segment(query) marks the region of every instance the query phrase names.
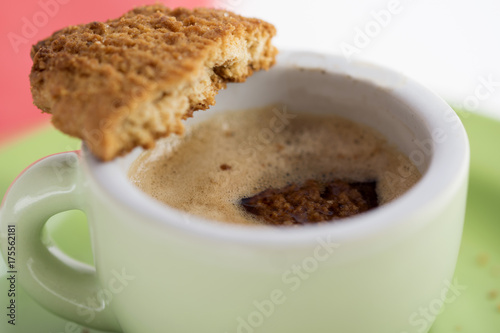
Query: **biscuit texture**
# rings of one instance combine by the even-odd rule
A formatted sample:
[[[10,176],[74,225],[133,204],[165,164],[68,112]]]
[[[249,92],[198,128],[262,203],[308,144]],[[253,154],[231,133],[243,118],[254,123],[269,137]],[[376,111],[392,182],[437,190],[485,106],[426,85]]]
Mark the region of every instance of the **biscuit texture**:
[[[154,146],[155,140],[173,133],[181,134],[184,128],[181,120],[192,115],[193,111],[207,108],[215,103],[215,94],[229,82],[243,82],[254,70],[267,69],[274,65],[277,49],[270,42],[276,31],[273,25],[258,19],[245,18],[228,11],[202,8],[188,10],[183,8],[171,9],[159,4],[133,9],[119,18],[106,21],[66,27],[34,45],[31,51],[33,63],[30,79],[34,104],[43,111],[52,114],[52,123],[61,131],[84,140],[93,154],[104,160],[110,160],[139,146],[147,148]]]

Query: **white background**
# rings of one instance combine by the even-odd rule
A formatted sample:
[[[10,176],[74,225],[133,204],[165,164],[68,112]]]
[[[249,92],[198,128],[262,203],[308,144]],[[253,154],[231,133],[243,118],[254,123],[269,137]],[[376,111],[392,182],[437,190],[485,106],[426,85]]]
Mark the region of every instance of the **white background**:
[[[261,18],[274,24],[279,32],[274,43],[280,48],[306,49],[338,54],[344,54],[340,46],[349,44],[358,50],[350,59],[359,59],[383,65],[402,72],[434,90],[453,106],[487,114],[500,119],[500,1],[486,0],[370,0],[351,1],[345,0],[326,1],[316,0],[299,1],[257,0],[215,0],[218,5],[245,15]],[[366,34],[368,28],[372,37],[368,36],[368,42],[360,43],[359,30]],[[383,24],[378,23],[373,12],[383,16]],[[388,7],[398,8],[387,18]],[[482,84],[489,79],[493,84]]]

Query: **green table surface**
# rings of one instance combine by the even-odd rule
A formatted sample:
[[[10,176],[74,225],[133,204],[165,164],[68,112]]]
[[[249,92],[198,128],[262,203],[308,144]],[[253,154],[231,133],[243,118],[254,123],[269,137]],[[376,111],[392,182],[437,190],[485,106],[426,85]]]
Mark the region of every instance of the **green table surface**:
[[[500,143],[500,122],[475,114],[459,112],[467,130],[471,146],[471,169],[466,218],[459,258],[454,279],[467,288],[451,304],[447,304],[438,316],[430,332],[435,333],[459,332],[464,333],[500,333],[500,151],[497,147]],[[51,128],[44,128],[26,137],[0,149],[0,193],[2,197],[16,176],[25,168],[38,159],[57,152],[80,149],[80,142],[64,135]],[[28,333],[57,333],[98,332],[91,330],[87,330],[77,325],[57,317],[39,306],[19,286],[17,298],[17,326],[8,325],[5,315],[0,316],[0,332],[5,333],[17,332]],[[44,237],[49,241],[55,242],[60,249],[78,260],[92,264],[89,235],[85,217],[80,211],[69,211],[55,216],[50,219],[45,229]],[[0,258],[0,280],[1,308],[6,304],[3,297],[7,290],[6,269],[4,262]]]

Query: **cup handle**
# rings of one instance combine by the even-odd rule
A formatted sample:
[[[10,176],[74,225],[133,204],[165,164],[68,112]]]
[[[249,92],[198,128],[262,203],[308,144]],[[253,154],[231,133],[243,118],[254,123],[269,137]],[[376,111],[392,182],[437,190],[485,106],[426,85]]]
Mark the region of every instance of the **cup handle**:
[[[98,281],[95,268],[81,264],[65,261],[52,252],[42,243],[41,234],[43,226],[50,217],[65,210],[78,209],[85,211],[83,187],[79,152],[67,152],[46,157],[36,162],[26,169],[14,182],[6,195],[0,208],[0,230],[1,250],[7,265],[8,274],[14,275],[26,292],[42,306],[60,316],[88,327],[108,331],[121,331],[120,327],[108,304],[98,294],[103,291]]]

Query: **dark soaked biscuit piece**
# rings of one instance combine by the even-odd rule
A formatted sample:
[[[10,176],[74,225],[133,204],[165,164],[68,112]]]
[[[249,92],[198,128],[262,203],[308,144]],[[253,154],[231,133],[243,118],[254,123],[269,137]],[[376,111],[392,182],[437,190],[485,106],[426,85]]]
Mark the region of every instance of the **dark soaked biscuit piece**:
[[[267,189],[251,197],[243,198],[241,202],[242,207],[249,213],[266,222],[273,225],[287,225],[315,223],[343,218],[364,212],[378,206],[378,201],[376,191],[376,182],[349,183],[341,180],[336,180],[325,183],[321,183],[315,180],[308,180],[303,185],[292,184],[280,189]]]
[[[182,8],[170,9],[160,4],[135,8],[117,19],[66,27],[34,45],[31,51],[33,65],[30,76],[31,89],[35,105],[45,112],[52,113],[52,123],[61,131],[84,140],[91,151],[102,160],[110,160],[131,150],[137,146],[152,147],[158,138],[183,131],[182,119],[191,116],[193,111],[207,108],[215,103],[215,94],[229,82],[242,82],[254,71],[268,68],[274,64],[277,51],[271,44],[271,39],[276,33],[274,26],[259,19],[246,18],[224,10],[201,8],[190,10]]]

